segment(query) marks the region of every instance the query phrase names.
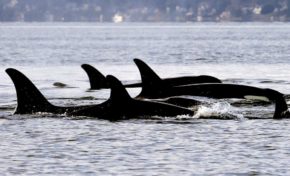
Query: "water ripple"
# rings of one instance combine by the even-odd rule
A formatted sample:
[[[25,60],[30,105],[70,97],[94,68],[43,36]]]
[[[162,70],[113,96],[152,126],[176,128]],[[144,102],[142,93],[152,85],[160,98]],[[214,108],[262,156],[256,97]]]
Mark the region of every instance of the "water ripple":
[[[290,43],[289,24],[234,24],[162,24],[117,26],[108,24],[100,25],[79,23],[75,24],[9,24],[0,24],[0,65],[2,72],[0,76],[1,83],[0,88],[0,172],[5,175],[289,175],[290,135],[289,119],[279,120],[272,120],[274,105],[249,102],[201,99],[204,104],[198,108],[196,116],[179,116],[175,118],[155,117],[113,122],[82,117],[78,118],[42,113],[31,115],[11,115],[16,105],[16,95],[12,82],[4,72],[7,67],[15,67],[27,75],[54,105],[70,105],[99,104],[109,97],[109,90],[89,91],[89,81],[80,65],[86,63],[94,65],[105,75],[112,74],[126,82],[134,82],[141,79],[132,59],[136,57],[143,59],[162,77],[172,77],[190,75],[213,75],[227,82],[276,89],[286,94],[289,102],[289,67]],[[61,89],[53,86],[56,81],[69,86]],[[132,96],[137,95],[141,89],[128,89]]]

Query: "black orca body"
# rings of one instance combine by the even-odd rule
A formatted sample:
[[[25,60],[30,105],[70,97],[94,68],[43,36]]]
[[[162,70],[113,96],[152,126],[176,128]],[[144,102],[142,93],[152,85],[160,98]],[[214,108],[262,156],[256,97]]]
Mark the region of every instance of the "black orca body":
[[[109,99],[101,104],[84,106],[68,107],[61,107],[50,104],[48,101],[30,80],[23,74],[15,69],[10,68],[6,70],[6,71],[11,78],[14,84],[16,89],[17,99],[17,106],[15,110],[14,114],[32,114],[38,112],[43,112],[56,114],[60,114],[79,115],[92,117],[96,117],[101,119],[114,120],[118,120],[126,118],[135,118],[141,116],[154,116],[152,115],[161,116],[175,116],[185,114],[193,116],[194,112],[185,108],[180,107],[164,103],[153,102],[147,101],[135,100],[130,97],[128,93],[119,80],[112,76],[108,76],[107,81],[110,85],[111,89],[111,95]]]
[[[194,115],[194,112],[188,109],[173,105],[165,103],[155,102],[150,101],[138,100],[131,98],[125,88],[119,80],[109,74],[106,78],[109,85],[111,89],[111,95],[108,101],[101,106],[96,105],[95,107],[91,107],[84,109],[71,113],[71,115],[78,116],[85,116],[103,118],[111,120],[117,120],[130,118],[134,118],[142,116],[163,116],[170,117],[180,115]]]
[[[205,75],[197,76],[189,76],[181,77],[169,78],[161,79],[146,63],[139,59],[134,59],[134,61],[138,67],[141,75],[145,76],[148,79],[153,80],[157,80],[171,86],[176,86],[189,84],[204,83],[221,83],[221,80],[218,79],[214,77]],[[102,73],[92,66],[88,64],[83,64],[82,67],[86,72],[89,78],[91,89],[96,89],[109,88],[104,75]],[[143,86],[143,82],[141,83],[128,84],[124,85],[124,86],[128,88],[139,87]]]
[[[268,101],[275,102],[275,108],[274,119],[289,118],[289,113],[288,108],[283,94],[275,90],[271,89],[265,89],[249,86],[232,84],[212,83],[206,83],[202,84],[197,84],[187,85],[172,87],[165,84],[154,86],[154,84],[151,84],[151,88],[146,86],[145,92],[143,89],[137,97],[142,99],[143,98],[151,99],[162,98],[185,95],[194,96],[200,96],[219,99],[231,98],[250,99],[262,99]]]
[[[135,58],[134,61],[138,68],[141,76],[142,83],[142,87],[145,85],[150,87],[150,82],[151,82],[168,85],[169,86],[176,86],[192,84],[207,83],[221,83],[222,81],[215,77],[206,75],[194,76],[188,76],[171,78],[167,78],[163,79],[158,76],[146,63],[139,59]],[[149,84],[149,85],[147,85],[145,84]]]
[[[164,80],[159,77],[146,63],[139,59],[134,59],[134,61],[139,70],[141,77],[142,84],[142,88],[141,93],[135,98],[145,98],[152,99],[165,98],[173,96],[175,96],[174,94],[170,95],[167,91],[166,88],[170,89],[173,87],[191,84],[206,83],[221,83],[221,81],[215,77],[207,76],[185,77],[176,78],[164,79]],[[187,94],[185,94],[180,94],[176,96],[185,95]],[[172,84],[177,81],[178,84]]]

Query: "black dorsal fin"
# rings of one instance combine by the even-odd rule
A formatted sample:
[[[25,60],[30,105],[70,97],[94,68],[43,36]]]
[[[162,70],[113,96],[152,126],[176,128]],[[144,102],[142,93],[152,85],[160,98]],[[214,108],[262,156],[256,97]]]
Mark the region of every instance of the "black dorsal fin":
[[[7,74],[9,75],[13,82],[16,90],[17,98],[17,106],[14,113],[17,114],[26,114],[38,112],[52,112],[55,110],[55,106],[54,106],[48,102],[48,101],[36,87],[26,76],[19,71],[15,69],[11,68],[7,68],[9,69],[6,69]]]
[[[142,84],[142,88],[141,93],[136,97],[141,98],[156,98],[155,94],[156,95],[161,95],[163,91],[168,85],[166,85],[162,79],[144,62],[142,60],[138,59],[135,58],[134,61],[138,68],[141,76]]]
[[[131,97],[123,85],[120,80],[119,80],[115,77],[111,75],[107,75],[106,78],[108,85],[111,89],[111,91],[110,100],[115,101],[113,102],[120,101],[126,103],[124,100],[128,100],[132,99]]]
[[[90,84],[90,88],[93,89],[97,89],[108,88],[105,76],[99,71],[94,67],[88,64],[82,64],[81,66],[86,72],[89,78]]]
[[[271,101],[275,102],[275,110],[273,118],[276,119],[290,118],[290,113],[288,109],[287,103],[283,94],[275,90],[271,89],[264,89],[267,95],[267,99],[268,97]]]
[[[159,82],[163,80],[162,79],[143,61],[139,59],[135,58],[134,61],[138,68],[141,76],[142,82],[142,84],[146,83],[150,84],[155,82]]]

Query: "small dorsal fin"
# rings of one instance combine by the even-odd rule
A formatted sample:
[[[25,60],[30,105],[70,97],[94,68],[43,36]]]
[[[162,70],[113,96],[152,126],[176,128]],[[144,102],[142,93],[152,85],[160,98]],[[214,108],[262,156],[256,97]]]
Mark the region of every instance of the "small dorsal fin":
[[[123,100],[128,100],[132,99],[131,97],[121,82],[115,77],[111,75],[107,75],[106,78],[108,85],[111,89],[110,101],[111,100],[115,102],[116,101],[120,101],[124,103],[127,103]]]
[[[267,98],[272,101],[275,102],[275,110],[274,114],[273,119],[277,119],[290,118],[290,112],[289,112],[287,104],[285,98],[283,94],[275,90],[271,89],[264,89],[267,95]]]
[[[91,89],[97,89],[108,88],[105,76],[99,71],[94,67],[88,64],[82,64],[81,66],[86,72],[89,78]]]
[[[55,107],[47,101],[47,100],[42,94],[28,78],[18,70],[11,68],[7,68],[9,69],[6,69],[7,74],[9,75],[13,82],[16,90],[17,98],[17,106],[14,113],[17,114],[26,114],[38,112],[50,112],[54,111]]]
[[[142,84],[142,88],[141,93],[136,97],[143,98],[156,98],[155,95],[160,95],[163,91],[168,85],[166,85],[162,79],[144,62],[142,60],[138,59],[135,58],[134,61],[138,68],[141,76]]]

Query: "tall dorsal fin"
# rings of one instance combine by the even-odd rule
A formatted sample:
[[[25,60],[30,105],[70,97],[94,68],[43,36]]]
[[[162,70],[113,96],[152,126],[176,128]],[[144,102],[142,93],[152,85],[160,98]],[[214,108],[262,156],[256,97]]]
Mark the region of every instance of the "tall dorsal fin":
[[[138,68],[141,76],[142,82],[142,84],[151,84],[155,82],[159,82],[163,80],[162,79],[143,61],[139,59],[135,58],[134,61]]]
[[[127,103],[123,100],[129,100],[133,99],[131,97],[121,82],[115,77],[111,75],[107,75],[106,78],[108,85],[111,89],[110,101],[111,100],[115,102],[116,101],[120,101],[124,103]]]
[[[82,64],[81,66],[86,72],[89,78],[91,89],[97,89],[108,88],[105,76],[102,73],[92,66],[88,64]]]
[[[161,95],[163,91],[168,85],[166,85],[162,79],[144,62],[142,60],[135,58],[134,61],[138,68],[141,76],[142,84],[142,88],[141,93],[136,97],[141,98],[156,98],[155,95]]]
[[[19,71],[15,69],[11,68],[7,68],[9,69],[6,69],[7,74],[9,75],[13,82],[16,90],[17,98],[17,106],[14,113],[17,114],[26,114],[38,112],[51,112],[56,108],[52,104],[51,105],[43,95],[27,77]]]

